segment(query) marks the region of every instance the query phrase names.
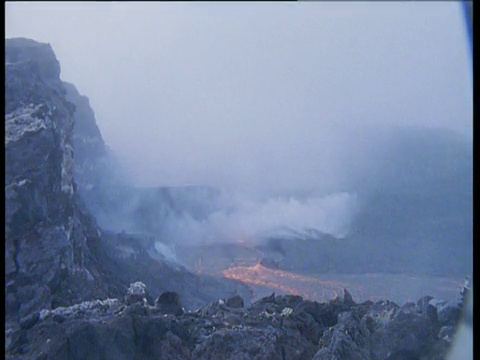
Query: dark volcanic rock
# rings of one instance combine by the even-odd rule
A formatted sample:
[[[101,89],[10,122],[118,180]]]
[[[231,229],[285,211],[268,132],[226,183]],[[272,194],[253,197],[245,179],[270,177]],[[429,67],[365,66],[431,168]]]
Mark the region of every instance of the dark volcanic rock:
[[[196,347],[192,354],[192,358],[199,359],[237,359],[241,360],[258,359],[269,359],[273,360],[282,358],[282,340],[279,331],[273,328],[257,329],[245,328],[247,329],[221,329],[208,337]]]
[[[165,314],[182,315],[184,312],[180,301],[180,297],[178,293],[174,292],[163,292],[158,298],[155,302],[155,306],[161,313]]]
[[[65,85],[59,79],[60,67],[50,46],[25,39],[7,39],[5,44],[6,56],[6,80],[5,147],[6,156],[5,249],[6,314],[8,326],[29,325],[28,316],[42,309],[65,307],[87,300],[121,297],[130,283],[141,280],[151,289],[152,294],[145,297],[152,302],[154,297],[165,291],[176,291],[184,298],[186,307],[198,307],[221,297],[231,296],[237,291],[246,291],[246,286],[230,281],[199,277],[176,265],[164,261],[154,250],[154,239],[109,233],[102,231],[79,195],[74,175],[81,176],[81,188],[85,188],[85,181],[95,181],[91,172],[80,173],[79,166],[100,168],[99,160],[104,154],[103,143],[87,100],[81,97],[71,85],[67,85],[69,98],[75,101],[78,108],[66,99]],[[80,148],[78,166],[74,162],[74,148],[77,144]],[[74,119],[80,122],[75,136]],[[112,170],[107,175],[114,177]]]
[[[447,303],[443,303],[436,308],[438,316],[439,323],[443,326],[453,326],[458,323],[461,317],[462,309],[459,305],[455,304]]]
[[[38,322],[40,318],[40,314],[37,312],[35,312],[21,319],[19,324],[22,329],[28,329],[32,327]]]
[[[319,344],[320,349],[315,355],[313,359],[317,360],[324,359],[336,359],[367,360],[371,358],[370,353],[368,349],[370,333],[365,327],[360,326],[360,319],[351,312],[343,312],[339,315],[338,324],[324,332]]]
[[[7,359],[53,358],[58,359],[159,359],[336,359],[340,360],[429,359],[443,359],[450,345],[434,335],[438,328],[418,306],[410,304],[400,307],[389,301],[347,305],[340,299],[321,304],[305,301],[297,296],[277,296],[264,301],[258,301],[246,309],[227,306],[223,299],[192,312],[183,312],[177,316],[172,314],[159,314],[144,301],[138,301],[128,306],[123,301],[112,299],[85,302],[66,308],[43,310],[34,318],[25,321],[24,330],[6,332],[7,347]],[[162,294],[156,304],[180,305],[179,295],[172,292]],[[338,311],[341,303],[345,304],[332,325],[325,328],[323,318],[328,311]],[[133,283],[124,299],[128,299],[132,289],[139,286]],[[317,319],[311,314],[316,310]]]
[[[23,38],[6,39],[5,47],[6,85],[6,90],[5,97],[6,103],[5,114],[10,113],[17,109],[25,107],[32,103],[36,105],[40,104],[53,105],[55,98],[64,93],[64,89],[58,86],[60,83],[60,65],[53,52],[50,44],[42,44],[32,40]]]
[[[372,311],[368,312],[365,316],[373,318],[373,324],[374,331],[371,336],[371,350],[376,358],[385,358],[393,353],[407,352],[413,354],[419,358],[428,354],[431,350],[433,345],[438,338],[437,336],[439,329],[438,324],[431,319],[428,313],[422,312],[421,307],[414,307],[409,304],[400,308],[393,303],[385,302],[378,302],[372,307]],[[422,304],[422,299],[417,303]]]
[[[242,297],[238,295],[234,296],[234,297],[227,299],[226,304],[227,307],[236,308],[243,308],[244,306],[244,302]]]
[[[262,258],[260,262],[261,265],[272,269],[278,269],[278,265],[276,261],[274,259],[268,258]]]
[[[59,298],[68,304],[87,298],[103,297],[107,294],[106,284],[97,275],[95,260],[89,250],[89,245],[99,240],[96,225],[88,220],[89,216],[79,202],[73,177],[73,118],[74,106],[64,98],[65,91],[59,78],[60,67],[50,46],[25,39],[7,39],[5,44],[6,58],[6,97],[7,105],[5,110],[6,190],[6,240],[5,249],[6,273],[7,291],[10,301],[19,304],[7,314],[8,321],[15,321],[43,308],[48,308]]]

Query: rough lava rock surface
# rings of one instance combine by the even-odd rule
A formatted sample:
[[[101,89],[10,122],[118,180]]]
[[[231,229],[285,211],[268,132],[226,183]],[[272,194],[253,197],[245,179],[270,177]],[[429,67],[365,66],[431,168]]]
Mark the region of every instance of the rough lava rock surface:
[[[82,206],[76,194],[76,186],[73,179],[73,147],[72,143],[74,106],[65,100],[65,91],[59,78],[60,67],[50,46],[25,39],[7,39],[5,47],[6,53],[6,98],[5,131],[6,168],[5,183],[6,200],[5,207],[6,213],[5,244],[7,320],[16,320],[55,303],[67,304],[88,298],[105,297],[108,292],[107,285],[98,274],[96,261],[89,248],[100,240],[95,222]],[[65,287],[68,282],[76,285]]]
[[[7,359],[205,359],[311,359],[348,360],[421,359],[425,360],[444,359],[450,343],[439,335],[444,324],[436,320],[437,307],[426,305],[430,310],[425,314],[424,298],[416,304],[408,303],[401,307],[388,301],[368,302],[357,304],[351,300],[346,290],[344,296],[325,303],[307,301],[298,296],[270,296],[262,299],[245,308],[227,306],[231,299],[222,299],[193,311],[184,312],[174,315],[167,309],[149,305],[145,298],[145,285],[139,282],[131,285],[124,299],[110,299],[85,302],[68,307],[40,311],[26,328],[12,333],[7,349]],[[159,297],[164,299],[158,302],[178,304],[180,300],[177,293],[165,293]]]

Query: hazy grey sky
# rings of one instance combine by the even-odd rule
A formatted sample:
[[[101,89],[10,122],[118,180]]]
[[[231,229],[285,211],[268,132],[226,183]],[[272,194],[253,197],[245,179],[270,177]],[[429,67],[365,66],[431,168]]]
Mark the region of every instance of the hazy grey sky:
[[[6,37],[26,37],[51,44],[61,64],[63,80],[74,83],[81,93],[89,97],[104,139],[132,173],[139,185],[154,185],[196,183],[258,189],[308,188],[337,181],[350,151],[362,152],[371,135],[361,132],[365,124],[400,124],[449,127],[468,135],[472,127],[472,85],[468,48],[460,4],[455,2],[392,2],[216,3],[114,3],[6,3]]]

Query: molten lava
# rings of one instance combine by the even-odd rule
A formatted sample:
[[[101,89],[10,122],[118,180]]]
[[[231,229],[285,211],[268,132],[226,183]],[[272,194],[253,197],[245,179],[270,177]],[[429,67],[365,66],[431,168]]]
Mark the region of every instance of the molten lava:
[[[197,248],[188,248],[181,252],[184,256],[184,262],[189,264],[191,269],[199,273],[214,276],[222,275],[227,278],[242,282],[249,286],[254,292],[254,300],[272,294],[270,293],[299,295],[305,299],[322,302],[327,301],[342,293],[344,288],[348,290],[355,301],[360,302],[368,300],[375,301],[389,299],[401,304],[418,299],[428,291],[432,296],[450,301],[456,299],[458,292],[458,284],[462,283],[463,279],[401,274],[375,273],[349,274],[325,273],[300,274],[268,267],[270,263],[264,259],[271,260],[272,267],[278,266],[277,261],[271,254],[264,255],[262,251],[249,245],[246,241],[242,240],[235,243],[202,245]]]
[[[326,301],[338,295],[346,287],[349,291],[353,290],[352,295],[357,292],[364,293],[364,289],[360,286],[352,286],[351,284],[329,281],[323,281],[316,278],[269,268],[259,263],[253,266],[235,266],[222,271],[223,275],[227,278],[238,280],[254,287],[257,291],[262,288],[272,290],[286,294],[299,295],[306,299],[320,301]]]

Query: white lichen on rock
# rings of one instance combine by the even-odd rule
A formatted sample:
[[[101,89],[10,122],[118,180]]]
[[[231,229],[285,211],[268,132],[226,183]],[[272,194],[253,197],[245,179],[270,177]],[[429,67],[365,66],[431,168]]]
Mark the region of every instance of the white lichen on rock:
[[[275,317],[276,313],[274,312],[275,313],[270,313],[264,310],[260,313],[260,317],[264,317],[268,319],[269,318]]]
[[[21,108],[5,116],[5,143],[6,147],[10,142],[15,142],[19,140],[29,133],[35,133],[47,129],[47,125],[50,120],[47,115],[45,118],[39,118],[34,115],[44,106],[43,104],[37,105],[30,104],[30,105]]]
[[[141,302],[145,303],[146,301],[146,286],[143,282],[137,281],[137,282],[130,284],[129,288],[125,297],[125,304],[130,305],[137,302]]]
[[[62,192],[67,193],[73,195],[74,191],[73,182],[73,168],[74,164],[73,155],[73,149],[71,144],[62,142],[61,146],[63,147],[63,156],[61,170],[61,188]]]
[[[17,186],[21,187],[22,186],[28,183],[30,183],[30,180],[26,179],[24,179],[20,181],[17,183]]]
[[[397,310],[396,308],[392,307],[391,308],[385,309],[381,312],[377,314],[373,315],[373,316],[377,323],[385,327],[387,326],[395,314]]]
[[[50,316],[75,317],[81,314],[86,315],[90,315],[93,317],[98,316],[104,313],[111,308],[122,305],[118,299],[112,299],[108,298],[104,300],[87,301],[77,304],[73,305],[69,307],[59,307],[52,310],[46,309],[40,310],[40,320],[43,320]]]
[[[145,296],[146,294],[146,285],[142,282],[139,281],[131,284],[130,285],[127,294],[128,295],[134,295]]]

